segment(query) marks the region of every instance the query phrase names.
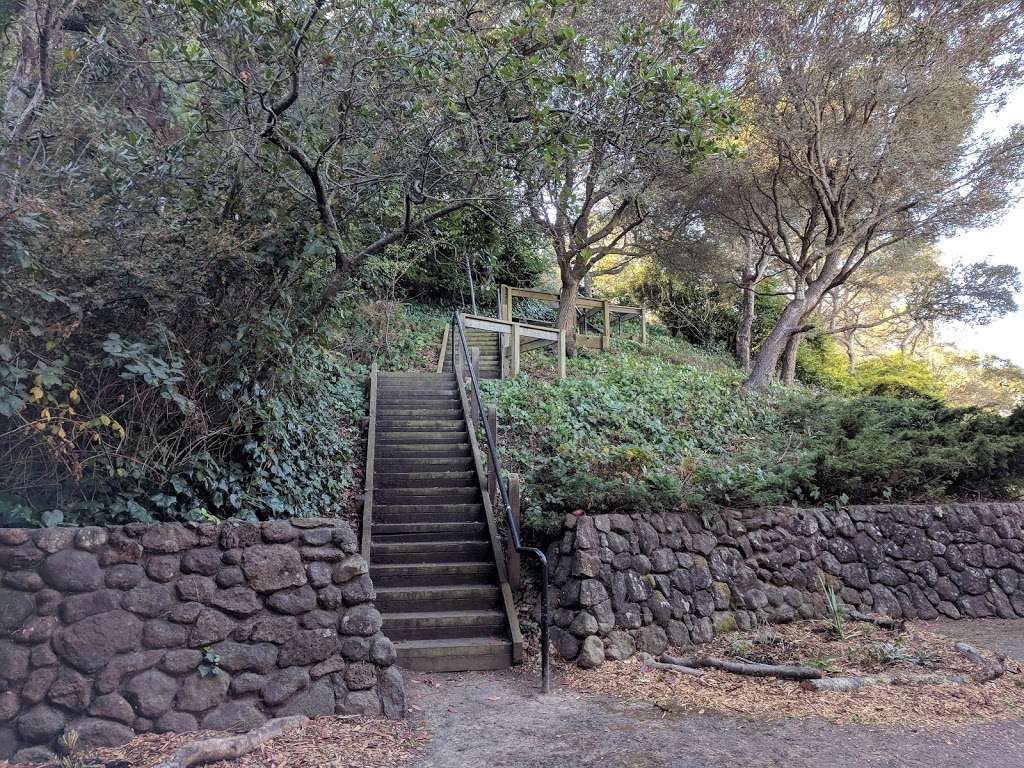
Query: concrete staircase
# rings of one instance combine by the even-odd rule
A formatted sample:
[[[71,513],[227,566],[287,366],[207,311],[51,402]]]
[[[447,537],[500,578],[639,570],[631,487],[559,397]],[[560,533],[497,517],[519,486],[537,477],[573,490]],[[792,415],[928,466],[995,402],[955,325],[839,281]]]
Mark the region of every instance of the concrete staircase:
[[[467,329],[466,334],[467,343],[470,348],[477,347],[480,351],[478,375],[480,379],[501,379],[501,359],[499,351],[499,334],[489,331],[474,329]],[[443,371],[447,373],[451,373],[451,352],[446,347]],[[462,354],[457,348],[456,353]]]
[[[435,671],[501,669],[519,660],[521,640],[489,504],[482,491],[484,474],[475,454],[476,438],[467,428],[465,397],[451,373],[434,374],[379,374],[377,381],[373,503],[370,550],[370,573],[377,592],[377,605],[383,616],[383,630],[397,647],[400,665],[412,670]]]

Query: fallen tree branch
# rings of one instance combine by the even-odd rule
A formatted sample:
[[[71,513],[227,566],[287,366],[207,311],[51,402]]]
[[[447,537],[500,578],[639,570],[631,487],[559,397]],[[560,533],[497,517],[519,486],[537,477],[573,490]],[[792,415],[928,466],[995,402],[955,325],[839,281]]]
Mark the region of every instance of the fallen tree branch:
[[[902,619],[897,619],[886,616],[872,616],[853,609],[847,609],[845,612],[848,619],[856,621],[869,623],[884,629],[901,631],[905,628],[906,622]]]
[[[983,669],[973,675],[974,681],[980,683],[988,682],[1002,676],[1005,671],[1005,657],[997,654],[995,660],[989,662],[976,648],[965,642],[959,642],[954,645],[955,650],[972,662]]]
[[[165,761],[159,764],[156,768],[187,768],[205,763],[237,758],[251,752],[264,743],[308,722],[308,717],[301,715],[274,719],[247,733],[238,736],[215,738],[189,743],[179,748]]]
[[[662,662],[676,666],[695,669],[706,668],[712,668],[736,674],[763,677],[774,677],[784,679],[805,680],[823,678],[823,672],[817,668],[788,665],[773,665],[731,661],[712,657],[700,656],[680,658],[664,654],[658,659]]]
[[[651,668],[667,671],[683,675],[689,675],[698,676],[703,674],[700,669],[662,662],[655,659],[652,655],[645,653],[640,653],[637,657],[642,663]]]
[[[840,692],[851,692],[868,686],[889,685],[911,686],[949,684],[962,684],[974,681],[972,676],[961,674],[927,673],[884,673],[871,675],[809,679],[801,682],[801,688],[806,690]]]

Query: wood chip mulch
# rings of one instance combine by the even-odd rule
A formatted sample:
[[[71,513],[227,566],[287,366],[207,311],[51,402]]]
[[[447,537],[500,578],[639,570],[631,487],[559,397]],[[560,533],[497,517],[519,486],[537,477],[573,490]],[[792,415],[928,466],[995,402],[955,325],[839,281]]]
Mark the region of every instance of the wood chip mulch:
[[[820,718],[839,725],[846,723],[881,725],[904,729],[938,729],[975,722],[1024,718],[1024,674],[1019,663],[1006,661],[1006,674],[991,682],[980,684],[910,686],[875,686],[848,693],[804,691],[796,681],[741,676],[710,669],[697,678],[649,668],[635,657],[621,662],[606,662],[593,671],[559,663],[563,685],[579,693],[607,695],[621,700],[648,701],[665,713],[723,713],[755,718]],[[973,672],[977,669],[953,649],[954,641],[909,623],[903,632],[886,631],[867,624],[851,625],[851,636],[841,641],[827,635],[819,622],[801,622],[772,628],[769,643],[761,632],[733,633],[699,649],[700,654],[778,663],[815,663],[825,667],[828,675],[867,674],[884,671],[912,671]],[[898,661],[879,652],[880,648],[894,649]],[[693,648],[677,652],[685,656]]]
[[[413,727],[409,721],[389,721],[383,719],[339,716],[317,718],[302,726],[265,743],[254,751],[238,759],[206,764],[203,768],[397,768],[420,756],[429,737],[428,732]],[[145,734],[120,747],[84,751],[76,756],[83,766],[116,766],[120,768],[153,768],[186,743],[228,734],[206,731],[175,734]]]

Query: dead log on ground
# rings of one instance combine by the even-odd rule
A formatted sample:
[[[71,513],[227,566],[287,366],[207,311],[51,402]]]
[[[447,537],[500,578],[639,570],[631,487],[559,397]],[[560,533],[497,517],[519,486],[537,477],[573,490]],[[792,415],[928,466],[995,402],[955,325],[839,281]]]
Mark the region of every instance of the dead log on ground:
[[[277,737],[307,722],[308,717],[301,715],[273,719],[248,733],[230,737],[212,738],[187,744],[179,748],[165,761],[159,764],[156,768],[188,768],[206,763],[237,758],[249,753],[265,742]]]
[[[1005,657],[997,654],[995,660],[989,660],[982,656],[978,650],[966,642],[959,642],[954,645],[955,650],[983,669],[973,675],[974,681],[980,683],[988,682],[1002,676],[1005,671]]]
[[[895,685],[910,686],[969,683],[974,681],[972,676],[961,674],[927,673],[883,673],[869,675],[825,678],[804,680],[800,685],[806,690],[841,692],[851,692],[868,686],[885,685]]]
[[[684,675],[698,676],[703,674],[702,670],[669,663],[662,662],[655,659],[652,655],[645,653],[641,653],[637,655],[639,660],[648,667]]]
[[[664,654],[658,658],[661,662],[677,666],[695,669],[706,668],[712,668],[740,675],[763,677],[774,677],[782,679],[805,680],[823,678],[823,672],[817,668],[788,665],[775,665],[730,661],[714,657],[702,656],[679,658]]]

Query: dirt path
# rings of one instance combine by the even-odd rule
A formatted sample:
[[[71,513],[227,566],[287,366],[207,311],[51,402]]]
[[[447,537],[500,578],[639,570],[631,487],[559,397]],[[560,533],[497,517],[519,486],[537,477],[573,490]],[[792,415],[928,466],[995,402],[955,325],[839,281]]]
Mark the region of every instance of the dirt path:
[[[948,636],[957,640],[964,640],[978,646],[1002,653],[1017,660],[1024,661],[1024,619],[982,619],[967,621],[956,621],[948,619],[940,619],[935,621],[919,622],[931,630]]]
[[[795,720],[765,723],[718,715],[665,715],[648,704],[626,704],[603,697],[578,695],[558,690],[543,698],[531,689],[532,681],[515,673],[469,673],[461,675],[408,675],[410,699],[421,710],[415,714],[435,734],[417,768],[709,768],[979,768],[1024,768],[1024,722],[979,725],[948,733],[892,731],[858,726],[837,726],[819,721]]]
[[[535,692],[536,679],[519,670],[510,672],[433,675],[407,673],[406,678],[414,718],[434,735],[418,768],[812,768],[1024,768],[1024,721],[981,724],[948,731],[903,731],[856,725],[837,725],[817,720],[756,721],[715,714],[667,715],[648,703],[627,703],[600,696],[584,696],[559,688],[544,698]],[[1012,622],[961,622],[935,629],[1024,658],[1024,621]]]

